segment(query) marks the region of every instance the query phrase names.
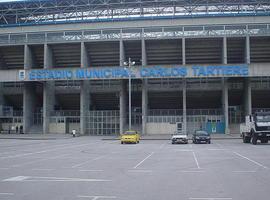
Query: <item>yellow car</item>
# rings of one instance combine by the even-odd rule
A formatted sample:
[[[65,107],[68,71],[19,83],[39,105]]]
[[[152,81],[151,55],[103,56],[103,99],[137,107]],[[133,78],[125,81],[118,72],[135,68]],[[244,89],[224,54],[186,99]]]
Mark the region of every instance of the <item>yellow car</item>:
[[[128,131],[127,131],[123,134],[121,136],[121,144],[128,143],[139,143],[140,137],[139,133],[137,131],[130,130]]]

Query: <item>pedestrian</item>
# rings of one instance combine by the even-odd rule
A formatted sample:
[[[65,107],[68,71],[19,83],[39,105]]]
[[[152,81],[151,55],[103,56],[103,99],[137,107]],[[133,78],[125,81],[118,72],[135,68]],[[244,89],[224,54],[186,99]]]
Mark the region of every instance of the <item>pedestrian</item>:
[[[23,126],[21,124],[20,129],[20,134],[23,134]]]

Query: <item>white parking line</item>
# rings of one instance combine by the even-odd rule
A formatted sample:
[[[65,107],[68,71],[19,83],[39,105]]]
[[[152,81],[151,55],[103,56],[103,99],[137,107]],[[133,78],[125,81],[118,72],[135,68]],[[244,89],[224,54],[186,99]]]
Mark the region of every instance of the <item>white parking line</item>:
[[[188,198],[191,200],[230,200],[233,198],[214,198],[210,197],[212,198]]]
[[[28,178],[29,177],[23,176],[16,176],[18,177],[13,177],[6,179],[2,180],[3,182],[8,181],[16,181],[14,182],[22,181]]]
[[[105,155],[101,156],[100,156],[96,158],[88,160],[78,164],[72,166],[71,168],[76,168],[88,163],[92,161],[95,161],[101,159],[105,157]]]
[[[241,157],[242,158],[243,158],[257,165],[266,169],[267,169],[269,168],[251,159],[240,154],[236,152],[232,152],[235,154]]]
[[[0,193],[0,195],[14,195],[14,193]]]
[[[233,173],[255,173],[257,171],[233,171]]]
[[[48,144],[45,149],[40,149],[40,151],[41,151],[54,148],[54,149],[57,148],[64,147],[68,147],[71,145],[66,143],[65,144],[55,145],[48,146]],[[7,152],[3,152],[5,153],[9,155],[9,156],[4,157],[0,157],[1,158],[12,158],[14,156],[23,155],[25,154],[16,154],[17,151],[17,149],[11,149],[13,150]],[[23,150],[19,152],[28,152],[33,150],[31,149],[23,149]],[[15,155],[10,155],[11,151],[13,151],[15,154]],[[16,142],[15,146],[15,148],[17,144]],[[33,154],[33,153],[30,153],[30,155]],[[33,152],[35,153],[37,152]]]
[[[105,170],[90,170],[84,169],[86,170],[78,170],[81,172],[103,172]]]
[[[0,156],[4,154],[10,154],[12,152],[10,151],[6,152],[4,152],[0,153]]]
[[[138,167],[146,160],[154,154],[154,152],[153,152],[145,158],[134,167],[132,168],[136,169]]]
[[[162,144],[159,146],[159,149],[162,149],[165,145],[166,143],[167,145],[167,142]]]
[[[224,148],[223,145],[219,144],[221,143],[217,143],[215,144],[221,148]]]
[[[196,156],[195,152],[193,150],[192,154],[193,152],[193,156],[196,163],[198,169],[201,169]]]
[[[185,152],[194,152],[190,149],[174,149],[174,151],[175,151],[178,152],[176,151]]]
[[[57,159],[63,157],[67,155],[70,155],[68,154],[61,154],[63,155],[47,158],[46,158],[38,160],[31,161],[20,164],[12,165],[12,167],[20,167],[25,165],[32,164],[38,162],[38,163],[42,161],[52,160],[53,159]]]
[[[117,197],[113,196],[85,196],[79,195],[76,197],[81,198],[91,198],[92,200],[105,199],[114,199]]]
[[[118,141],[120,140],[115,140],[113,141],[109,141],[111,142],[105,141],[104,142],[103,144],[112,144],[120,142]]]
[[[135,172],[142,173],[151,173],[154,171],[150,170],[128,170],[128,172],[134,172],[137,173]]]
[[[35,152],[20,154],[9,156],[4,157],[0,157],[0,159],[15,158],[27,156],[32,155],[38,154],[45,153],[57,150],[61,150],[65,149],[78,147],[85,146],[89,146],[89,143],[85,144],[75,145],[69,145],[66,147],[61,147],[52,149],[46,150]]]
[[[228,149],[208,149],[206,150],[213,151],[226,151]]]
[[[18,177],[13,177],[6,179],[2,180],[2,182],[109,182],[112,180],[98,179],[85,179],[79,178],[61,177],[44,177],[26,176],[16,176]]]
[[[41,169],[35,168],[37,169],[33,169],[31,170],[38,171],[51,171],[55,169]]]
[[[192,170],[188,171],[190,170],[183,170],[180,172],[185,173],[199,173],[206,172],[201,170],[198,171],[194,170]]]

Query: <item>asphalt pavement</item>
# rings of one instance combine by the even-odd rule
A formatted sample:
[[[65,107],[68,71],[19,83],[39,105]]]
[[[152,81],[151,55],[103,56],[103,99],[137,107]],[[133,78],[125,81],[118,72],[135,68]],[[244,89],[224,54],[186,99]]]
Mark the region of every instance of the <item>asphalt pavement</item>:
[[[49,140],[64,139],[68,139],[72,138],[72,135],[70,134],[51,133],[47,134],[42,134],[38,133],[40,134],[0,134],[0,139],[13,139],[32,140]],[[141,135],[141,140],[170,140],[172,135],[168,134],[155,134],[153,135]],[[216,140],[223,139],[240,139],[240,133],[236,134],[211,134],[212,139]],[[107,135],[109,136],[92,136],[90,137],[102,138],[102,140],[118,140],[120,136],[114,136],[116,135],[111,136]],[[84,135],[77,134],[76,137],[79,137]],[[189,135],[189,139],[191,140],[192,135]]]
[[[173,145],[167,140],[143,140],[138,144],[127,144],[121,145],[118,140],[102,140],[102,137],[94,137],[87,136],[66,139],[48,140],[20,140],[0,139],[0,199],[25,200],[72,200],[81,199],[104,200],[110,199],[129,200],[229,200],[269,200],[270,164],[270,144],[259,144],[255,146],[250,144],[243,144],[240,139],[215,140],[210,144],[187,144]]]

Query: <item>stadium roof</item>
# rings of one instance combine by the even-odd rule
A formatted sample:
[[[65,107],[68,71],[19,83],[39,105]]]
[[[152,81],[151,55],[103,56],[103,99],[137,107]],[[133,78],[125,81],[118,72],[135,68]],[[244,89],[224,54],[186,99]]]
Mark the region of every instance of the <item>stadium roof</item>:
[[[133,20],[154,19],[188,17],[234,16],[250,16],[259,15],[270,16],[270,0],[4,0],[0,1],[0,26],[15,26],[41,24],[83,22],[91,22],[129,20]]]

